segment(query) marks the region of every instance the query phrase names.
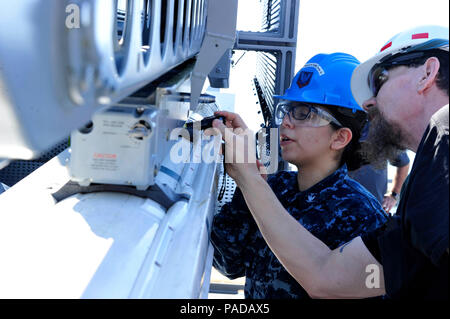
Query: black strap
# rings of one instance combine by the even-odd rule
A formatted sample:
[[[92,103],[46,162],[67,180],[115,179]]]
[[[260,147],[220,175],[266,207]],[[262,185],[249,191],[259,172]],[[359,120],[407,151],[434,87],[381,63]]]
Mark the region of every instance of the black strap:
[[[158,203],[166,209],[168,209],[176,202],[182,199],[188,199],[185,195],[172,192],[170,189],[164,189],[164,191],[157,185],[153,185],[145,190],[137,190],[135,187],[126,185],[98,184],[92,184],[88,186],[81,186],[77,183],[73,181],[69,181],[60,189],[51,195],[55,198],[55,200],[58,202],[78,193],[85,194],[99,192],[115,192],[124,193],[138,197],[151,199]]]
[[[222,200],[225,193],[227,180],[226,177],[225,160],[225,144],[222,144],[223,163],[223,168],[222,185],[218,195],[218,200],[220,201]]]

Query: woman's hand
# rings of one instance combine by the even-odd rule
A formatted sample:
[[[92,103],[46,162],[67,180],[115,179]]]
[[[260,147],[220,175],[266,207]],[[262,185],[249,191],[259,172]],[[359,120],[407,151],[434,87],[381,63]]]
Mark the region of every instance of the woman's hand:
[[[225,143],[225,155],[226,171],[236,182],[239,185],[246,182],[255,177],[260,177],[260,172],[259,168],[263,165],[257,165],[256,155],[255,136],[253,132],[249,130],[239,115],[231,112],[220,111],[214,114],[224,116],[226,120],[226,126],[220,120],[215,120],[213,123],[213,127],[219,130]]]
[[[224,111],[218,111],[213,114],[217,116],[219,115],[225,117],[226,123],[225,122],[226,127],[235,129],[238,128],[245,130],[248,128],[244,121],[242,119],[238,114],[230,112]]]

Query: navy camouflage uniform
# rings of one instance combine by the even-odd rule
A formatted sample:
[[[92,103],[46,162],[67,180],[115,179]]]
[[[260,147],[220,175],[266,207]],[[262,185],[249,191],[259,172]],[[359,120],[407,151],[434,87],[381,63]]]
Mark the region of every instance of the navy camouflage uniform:
[[[276,174],[268,179],[268,183],[281,203],[289,213],[309,231],[333,250],[356,237],[379,228],[387,222],[387,216],[378,201],[358,183],[348,176],[345,164],[332,174],[307,190],[302,192],[298,190],[297,173],[284,171]],[[219,213],[214,216],[211,238],[212,243],[215,249],[213,266],[221,273],[231,279],[246,276],[244,296],[251,299],[264,298],[309,298],[308,294],[284,268],[267,245],[250,213],[240,190],[237,188],[231,202],[224,205]]]

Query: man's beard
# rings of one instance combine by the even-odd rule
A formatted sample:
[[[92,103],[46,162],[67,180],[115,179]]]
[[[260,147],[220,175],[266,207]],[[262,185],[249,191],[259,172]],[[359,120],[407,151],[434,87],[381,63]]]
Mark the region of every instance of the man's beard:
[[[404,142],[406,141],[405,137],[401,130],[385,120],[378,109],[375,107],[370,109],[369,108],[368,117],[370,122],[368,136],[361,144],[361,149],[360,151],[364,159],[376,168],[381,169],[386,168],[387,160],[393,162],[399,154],[400,152],[405,150]]]

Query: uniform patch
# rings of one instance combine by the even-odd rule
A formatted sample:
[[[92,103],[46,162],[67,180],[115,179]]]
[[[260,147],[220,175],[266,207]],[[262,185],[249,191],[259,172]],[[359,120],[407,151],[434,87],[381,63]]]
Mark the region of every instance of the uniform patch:
[[[297,79],[297,84],[299,88],[302,88],[308,85],[309,84],[313,74],[313,72],[310,72],[302,71],[299,76],[298,81]]]

